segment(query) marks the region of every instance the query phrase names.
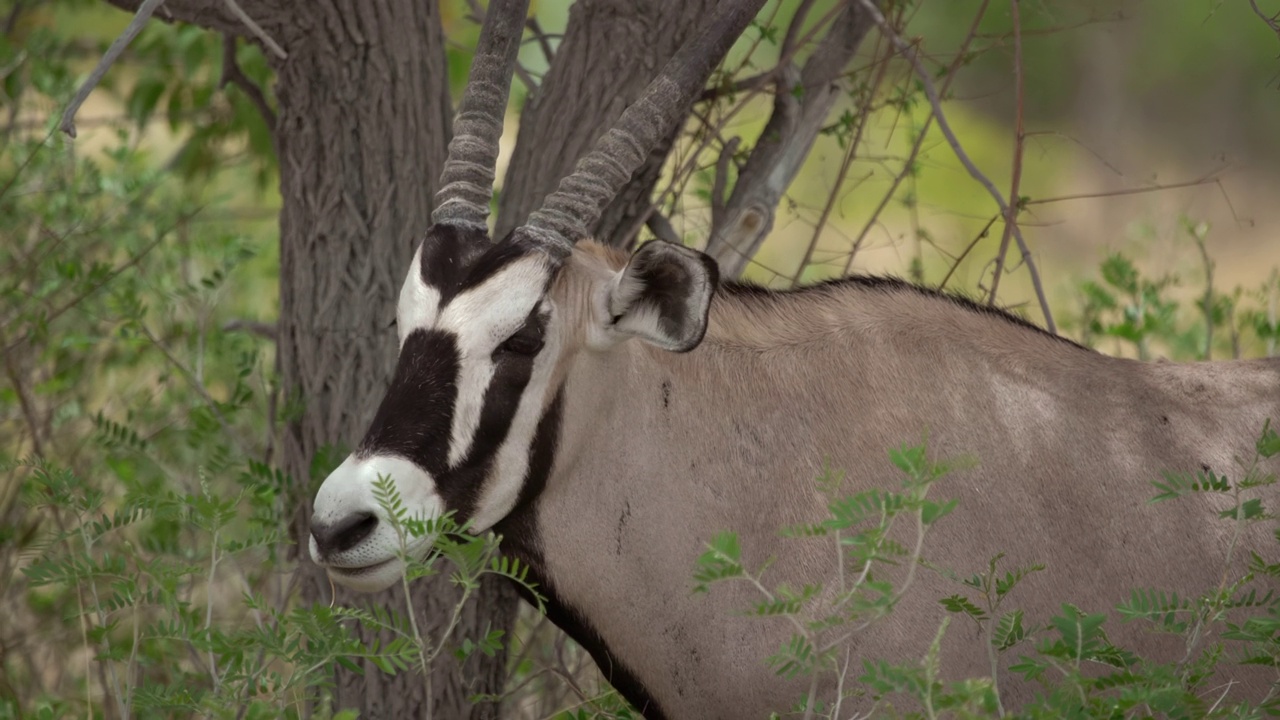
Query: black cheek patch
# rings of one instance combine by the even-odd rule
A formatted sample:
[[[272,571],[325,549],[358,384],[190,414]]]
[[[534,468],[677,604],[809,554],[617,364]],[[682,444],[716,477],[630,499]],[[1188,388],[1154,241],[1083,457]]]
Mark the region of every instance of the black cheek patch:
[[[447,457],[454,407],[456,402],[460,355],[454,338],[448,334],[431,330],[414,330],[406,339],[390,386],[355,454],[360,457],[381,454],[397,455],[411,461],[436,478],[440,477],[447,468]]]

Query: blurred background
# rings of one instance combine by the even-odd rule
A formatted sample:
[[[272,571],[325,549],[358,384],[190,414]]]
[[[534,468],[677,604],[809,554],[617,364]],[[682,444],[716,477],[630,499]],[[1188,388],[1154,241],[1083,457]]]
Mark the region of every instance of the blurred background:
[[[259,47],[183,24],[147,23],[78,112],[74,142],[55,130],[63,108],[131,16],[98,0],[8,0],[0,5],[0,337],[4,364],[0,385],[0,718],[26,716],[220,715],[273,718],[284,697],[300,715],[336,659],[366,652],[336,613],[298,614],[288,535],[296,489],[278,469],[278,427],[301,413],[299,398],[281,390],[274,339],[280,308],[279,170],[273,141],[259,107],[274,104],[272,72]],[[1280,33],[1260,15],[1280,12],[1276,0],[1024,0],[1021,4],[1022,64],[1017,63],[1009,2],[922,0],[892,4],[894,18],[938,84],[949,83],[941,106],[964,151],[1007,200],[1013,174],[1018,114],[1024,123],[1018,218],[1060,332],[1109,353],[1146,358],[1250,357],[1275,353],[1280,327]],[[778,288],[853,272],[893,274],[986,300],[1003,228],[995,201],[963,167],[935,122],[919,81],[901,57],[884,64],[885,40],[872,29],[843,81],[845,88],[744,278]],[[509,701],[531,718],[583,700],[590,663],[539,619],[525,614],[508,684],[525,694]],[[662,210],[686,245],[706,247],[717,156],[692,120],[659,184]],[[728,58],[733,80],[774,67],[779,39],[801,0],[772,0]],[[461,91],[478,34],[469,1],[441,0],[452,91]],[[739,93],[720,135],[754,144],[772,110],[769,96]],[[1044,324],[1029,272],[1012,248],[997,303]],[[534,0],[532,13],[554,49],[569,18],[569,0]],[[503,182],[528,90],[516,79],[497,177]],[[536,80],[548,67],[537,42],[521,52],[522,66]],[[341,454],[331,448],[313,460],[310,482],[316,483]],[[829,15],[837,0],[816,0],[809,23]],[[380,652],[411,659],[413,650],[391,644]],[[133,675],[148,692],[124,692]]]

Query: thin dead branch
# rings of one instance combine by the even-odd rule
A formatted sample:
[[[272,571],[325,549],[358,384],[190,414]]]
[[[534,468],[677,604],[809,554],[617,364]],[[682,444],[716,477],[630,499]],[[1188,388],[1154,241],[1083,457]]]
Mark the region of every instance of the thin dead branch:
[[[1015,113],[1015,137],[1008,206],[1005,210],[1005,223],[1000,245],[995,260],[992,282],[987,304],[994,305],[1002,276],[1005,270],[1005,262],[1012,234],[1017,226],[1017,216],[1021,208],[1019,197],[1019,189],[1021,181],[1025,135],[1024,122],[1024,84],[1021,27],[1019,0],[1010,0],[1010,10],[1014,41]]]
[[[223,43],[223,64],[219,87],[224,89],[227,84],[232,84],[241,90],[255,107],[263,119],[274,139],[277,124],[277,116],[269,104],[261,88],[243,73],[236,59],[236,36],[229,34],[224,34]]]
[[[653,234],[658,238],[664,241],[676,244],[684,244],[682,239],[666,216],[657,212],[653,212],[648,214],[646,225]]]
[[[938,286],[939,290],[944,289],[952,276],[966,257],[977,245],[981,240],[989,236],[990,230],[996,221],[1002,217],[999,215],[993,215],[983,228],[955,259],[948,271]]]
[[[828,194],[826,201],[809,243],[793,278],[792,287],[799,286],[805,270],[811,263],[820,238],[840,196],[840,191],[854,161],[866,127],[872,114],[871,104],[887,73],[889,63],[886,56],[884,61],[879,64],[875,77],[858,110],[858,123],[856,129],[848,143],[834,186]],[[877,48],[877,57],[881,54]]]
[[[876,224],[880,216],[894,196],[902,182],[908,175],[912,175],[914,166],[934,119],[931,105],[930,113],[925,119],[899,173],[894,177],[888,190],[882,195],[879,203],[857,236],[846,259],[843,274],[848,274],[857,255],[870,231]],[[985,16],[990,0],[983,0],[974,16],[969,29],[945,75],[940,91],[941,95],[945,96],[965,59],[978,27]]]
[[[143,0],[134,17],[122,33],[114,40],[86,80],[77,91],[64,111],[58,128],[74,140],[76,136],[74,118],[80,107],[105,75],[107,71],[127,46],[137,35],[148,20],[164,0]]]
[[[807,34],[806,38],[825,25],[828,29],[802,68],[797,68],[789,59],[806,41],[796,39],[808,9],[801,4],[783,42],[784,56],[775,70],[773,111],[755,146],[741,169],[729,198],[714,217],[706,252],[716,259],[725,277],[735,277],[740,274],[772,228],[778,203],[798,172],[818,136],[831,109],[844,91],[843,74],[872,24],[870,17],[851,3],[841,3]],[[717,185],[725,181],[717,176]]]
[[[871,0],[859,0],[860,5],[869,13],[879,28],[911,64],[922,84],[939,127],[952,150],[973,179],[983,186],[995,201],[1003,214],[1008,217],[1010,208],[991,180],[977,168],[959,141],[941,109],[941,101],[931,74],[923,65],[916,49],[902,39]],[[1012,232],[1022,254],[1023,261],[1026,265],[1049,332],[1056,334],[1056,328],[1036,265],[1017,225],[1013,223]]]
[[[727,200],[725,191],[729,173],[729,166],[741,142],[741,138],[735,136],[724,143],[717,161],[711,196],[712,224],[714,228],[722,220]]]
[[[276,324],[242,319],[234,319],[222,325],[222,330],[227,332],[240,331],[266,339],[274,342],[276,339]]]
[[[549,68],[554,62],[554,52],[551,46],[550,41],[551,36],[544,31],[535,17],[530,17],[525,20],[525,25],[540,47],[546,63]]]
[[[229,11],[249,29],[252,34],[262,42],[265,47],[282,60],[287,59],[288,55],[283,48],[254,21],[240,6],[235,0],[224,0]]]
[[[1280,12],[1270,16],[1266,15],[1260,8],[1256,0],[1248,0],[1253,11],[1280,39]]]

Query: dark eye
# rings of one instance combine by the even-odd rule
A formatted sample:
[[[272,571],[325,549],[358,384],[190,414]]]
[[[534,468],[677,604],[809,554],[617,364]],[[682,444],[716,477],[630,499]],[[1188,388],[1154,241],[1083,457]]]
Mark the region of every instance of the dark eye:
[[[544,342],[540,332],[526,328],[519,331],[505,341],[498,347],[497,352],[531,357],[535,355],[542,349]]]

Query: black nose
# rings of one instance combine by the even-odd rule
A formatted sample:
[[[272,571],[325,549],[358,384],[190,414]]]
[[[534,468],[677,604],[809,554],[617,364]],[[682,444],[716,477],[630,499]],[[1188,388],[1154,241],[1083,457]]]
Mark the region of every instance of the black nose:
[[[322,557],[343,552],[357,545],[371,534],[378,524],[378,518],[371,512],[359,512],[351,514],[332,524],[326,524],[313,517],[311,524],[311,534],[315,541]]]

